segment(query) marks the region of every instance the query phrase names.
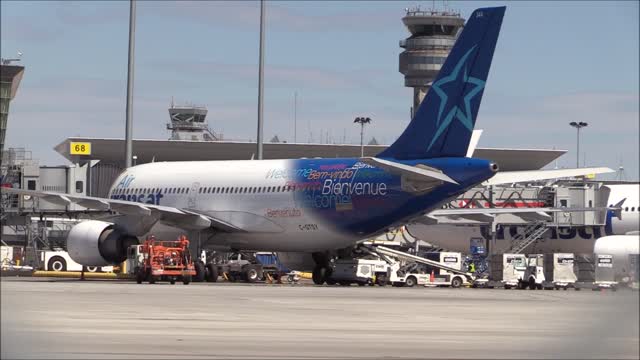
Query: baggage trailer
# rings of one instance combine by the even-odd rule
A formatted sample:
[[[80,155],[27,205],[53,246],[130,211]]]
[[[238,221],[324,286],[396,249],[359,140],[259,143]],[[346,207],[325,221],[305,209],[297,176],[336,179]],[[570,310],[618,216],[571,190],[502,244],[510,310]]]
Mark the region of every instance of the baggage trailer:
[[[574,271],[574,253],[550,253],[544,255],[544,274],[543,289],[554,289],[558,290],[562,288],[565,290],[569,287],[573,287],[577,279],[577,277]]]
[[[488,279],[476,279],[473,284],[476,287],[489,287],[487,288],[502,287],[505,289],[509,289],[517,287],[523,278],[527,267],[527,257],[523,254],[512,254],[507,253],[503,254],[495,254],[490,257],[489,262],[489,269],[490,271]]]
[[[575,269],[578,275],[575,285],[575,290],[587,289],[591,289],[595,291],[603,289],[610,289],[614,292],[617,288],[618,284],[615,280],[614,261],[614,256],[607,254],[581,254],[576,256]]]
[[[188,285],[196,274],[195,268],[189,250],[189,242],[185,236],[180,236],[178,240],[174,241],[162,241],[156,240],[154,236],[150,236],[142,245],[129,248],[134,250],[129,254],[142,261],[136,264],[134,271],[137,283],[140,284],[144,281],[154,284],[158,280],[168,281],[172,284],[179,280]],[[136,256],[135,252],[142,255],[140,257]]]

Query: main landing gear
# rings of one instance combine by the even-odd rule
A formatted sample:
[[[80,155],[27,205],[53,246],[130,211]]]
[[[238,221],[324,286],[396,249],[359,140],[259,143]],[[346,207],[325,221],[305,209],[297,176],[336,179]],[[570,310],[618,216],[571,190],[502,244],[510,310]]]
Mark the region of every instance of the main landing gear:
[[[329,263],[329,256],[325,253],[318,252],[311,254],[316,264],[313,270],[312,277],[313,282],[317,285],[321,285],[326,282],[331,285],[336,283],[331,279],[332,268]]]

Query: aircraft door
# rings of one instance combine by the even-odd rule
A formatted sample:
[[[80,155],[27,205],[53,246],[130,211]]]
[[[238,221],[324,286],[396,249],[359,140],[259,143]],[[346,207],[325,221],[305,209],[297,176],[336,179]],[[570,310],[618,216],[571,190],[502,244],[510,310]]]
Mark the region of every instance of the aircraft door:
[[[194,183],[193,183],[189,190],[187,201],[187,208],[194,209],[196,208],[197,204],[197,197],[200,186],[200,182],[196,182]]]

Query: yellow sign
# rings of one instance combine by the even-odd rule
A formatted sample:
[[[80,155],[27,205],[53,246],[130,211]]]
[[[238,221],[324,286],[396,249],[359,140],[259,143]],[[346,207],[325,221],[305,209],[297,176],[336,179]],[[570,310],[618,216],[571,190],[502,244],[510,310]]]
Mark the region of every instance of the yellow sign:
[[[70,142],[70,154],[73,155],[91,155],[91,143],[89,142]]]

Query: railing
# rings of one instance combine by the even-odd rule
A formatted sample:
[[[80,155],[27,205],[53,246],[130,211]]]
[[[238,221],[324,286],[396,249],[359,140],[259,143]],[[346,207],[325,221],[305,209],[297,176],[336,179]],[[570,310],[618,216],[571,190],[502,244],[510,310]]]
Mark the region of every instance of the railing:
[[[540,239],[548,229],[545,222],[536,222],[526,227],[524,233],[516,235],[513,240],[511,248],[506,252],[511,253],[520,253],[531,244],[536,241]]]

